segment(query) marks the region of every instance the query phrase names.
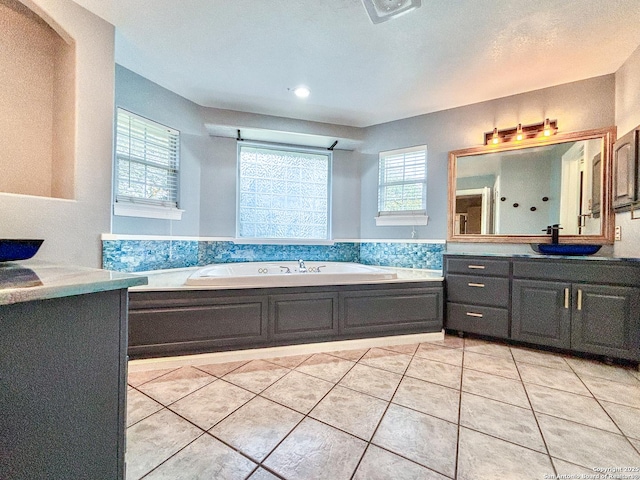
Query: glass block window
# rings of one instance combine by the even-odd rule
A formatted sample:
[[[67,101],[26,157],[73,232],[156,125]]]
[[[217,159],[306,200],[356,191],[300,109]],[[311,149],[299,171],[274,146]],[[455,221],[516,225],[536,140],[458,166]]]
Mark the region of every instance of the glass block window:
[[[425,214],[426,210],[426,145],[385,152],[379,153],[378,215],[417,213]]]
[[[116,124],[115,175],[116,202],[133,203],[178,208],[179,136],[178,131],[136,115],[118,107]]]
[[[275,145],[250,144],[242,142],[238,144],[238,207],[237,236],[243,238],[268,239],[305,239],[326,240],[330,238],[330,184],[332,155],[330,151],[291,148]]]

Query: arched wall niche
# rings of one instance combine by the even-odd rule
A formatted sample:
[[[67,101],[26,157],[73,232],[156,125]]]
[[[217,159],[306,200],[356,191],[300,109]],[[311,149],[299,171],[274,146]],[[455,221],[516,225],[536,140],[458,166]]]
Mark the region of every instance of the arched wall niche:
[[[28,0],[23,3],[17,0],[0,0],[0,68],[0,113],[0,132],[4,138],[0,152],[0,192],[67,199],[75,199],[75,43],[72,38]]]

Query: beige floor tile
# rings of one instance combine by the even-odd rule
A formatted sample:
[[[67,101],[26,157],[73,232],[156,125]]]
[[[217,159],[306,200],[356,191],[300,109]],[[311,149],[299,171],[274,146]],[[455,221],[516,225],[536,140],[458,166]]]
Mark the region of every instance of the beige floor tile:
[[[591,395],[578,376],[572,372],[530,364],[519,364],[518,368],[523,382],[535,384],[573,393],[589,396]]]
[[[462,388],[463,391],[471,393],[514,405],[526,408],[530,407],[522,382],[495,375],[473,370],[465,369],[463,373]]]
[[[511,347],[511,352],[517,364],[518,363],[525,363],[543,366],[550,368],[555,368],[567,371],[571,371],[571,368],[568,364],[564,356],[543,351],[515,347]]]
[[[304,414],[308,413],[331,389],[335,384],[303,373],[292,371],[290,373],[279,380],[264,391],[262,396],[286,406]]]
[[[397,373],[402,374],[405,372],[411,360],[411,356],[396,352],[379,348],[371,348],[359,361],[359,363]]]
[[[482,397],[462,392],[460,415],[460,425],[546,454],[546,449],[532,411],[524,408],[518,407]]]
[[[588,397],[545,387],[533,384],[525,384],[534,411],[566,419],[575,422],[616,433],[620,433],[618,429],[597,401],[592,397]]]
[[[640,409],[635,408],[604,401],[600,401],[600,403],[620,429],[626,436],[640,440]]]
[[[280,478],[272,474],[266,470],[262,468],[259,468],[250,476],[248,480],[280,480]]]
[[[465,339],[464,338],[452,335],[445,335],[444,339],[435,341],[423,342],[430,344],[443,346],[451,348],[463,348],[465,343]]]
[[[374,444],[389,450],[445,475],[453,477],[455,470],[455,458],[458,426],[445,421],[425,414],[396,405],[391,404],[377,430],[372,440]]]
[[[622,435],[618,435],[558,418],[540,414],[536,415],[551,456],[563,460],[588,468],[610,466],[635,466],[640,465],[640,455]]]
[[[287,437],[264,462],[267,467],[288,480],[302,480],[319,479],[346,480],[350,479],[366,447],[366,443],[346,433],[307,417]]]
[[[356,436],[366,441],[370,439],[387,407],[388,402],[379,399],[338,385],[310,412],[309,416]]]
[[[144,480],[184,480],[201,479],[234,480],[244,478],[252,472],[257,465],[235,451],[209,435],[205,434],[190,444],[148,475]]]
[[[263,460],[292,429],[302,420],[303,415],[273,402],[260,397],[256,397],[241,407],[210,430],[211,434],[259,462]]]
[[[256,395],[252,393],[222,380],[217,380],[212,383],[171,405],[170,408],[177,413],[205,430],[209,429],[236,409],[247,402]]]
[[[422,343],[414,355],[434,361],[437,361],[454,365],[461,367],[462,365],[463,353],[463,349],[456,349],[430,344]]]
[[[402,380],[392,400],[393,403],[413,409],[454,423],[458,422],[460,391],[436,384],[405,376]]]
[[[369,349],[365,348],[366,349],[360,349],[344,350],[327,352],[328,355],[336,356],[336,357],[355,362],[359,360]]]
[[[355,364],[351,361],[335,357],[335,356],[320,353],[312,356],[298,366],[296,370],[303,373],[335,383],[337,383]]]
[[[615,382],[595,377],[587,376],[583,376],[582,380],[591,392],[597,399],[625,405],[636,408],[640,408],[640,388],[634,385],[624,384],[619,382]]]
[[[149,381],[171,372],[178,369],[176,368],[170,368],[168,369],[162,369],[146,371],[134,372],[128,372],[128,378],[127,383],[133,387],[137,387]]]
[[[405,375],[452,388],[458,389],[460,388],[462,368],[452,365],[440,362],[433,361],[414,356]]]
[[[466,428],[461,428],[458,453],[457,480],[474,480],[498,478],[504,479],[531,480],[539,480],[545,478],[552,478],[554,473],[549,456]]]
[[[629,439],[630,443],[634,446],[636,450],[640,453],[640,440],[633,439]]]
[[[210,374],[220,378],[227,374],[248,363],[248,361],[238,361],[236,362],[230,362],[214,364],[198,365],[197,364],[196,368]]]
[[[405,344],[380,347],[385,349],[412,356],[420,345],[416,343],[417,344]]]
[[[499,344],[495,343],[484,343],[486,344],[472,345],[467,345],[466,343],[464,349],[465,353],[470,352],[501,357],[511,360],[512,356],[510,348],[506,345]]]
[[[277,357],[265,359],[268,361],[284,367],[293,369],[299,365],[310,357],[310,355],[293,355],[291,356]]]
[[[253,360],[223,377],[224,380],[251,391],[258,394],[290,371],[289,369],[285,368],[263,360]]]
[[[482,354],[472,352],[465,349],[463,368],[468,368],[517,380],[521,379],[520,378],[518,371],[513,360],[508,358]]]
[[[637,378],[633,375],[632,370],[620,366],[608,365],[600,362],[577,358],[569,358],[567,361],[571,368],[581,377],[585,375],[633,385],[640,387],[640,383]]]
[[[393,395],[402,377],[401,375],[383,370],[378,369],[364,365],[358,364],[351,369],[338,384],[388,401]]]
[[[128,480],[140,478],[156,467],[198,437],[204,433],[199,429],[170,411],[164,409],[146,418],[127,429],[126,444],[126,461],[127,467],[126,474]]]
[[[141,385],[138,389],[162,404],[169,405],[183,397],[216,380],[215,377],[189,366],[178,369]]]
[[[556,469],[558,475],[565,475],[565,478],[586,478],[584,479],[591,478],[597,473],[592,469],[580,466],[552,457],[552,462]],[[590,475],[590,477],[585,475]]]
[[[127,393],[127,419],[126,423],[127,427],[132,425],[154,413],[162,409],[163,406],[142,393],[134,389],[130,389]]]
[[[370,445],[367,450],[352,480],[447,480],[448,478],[411,461],[380,448],[374,445]]]

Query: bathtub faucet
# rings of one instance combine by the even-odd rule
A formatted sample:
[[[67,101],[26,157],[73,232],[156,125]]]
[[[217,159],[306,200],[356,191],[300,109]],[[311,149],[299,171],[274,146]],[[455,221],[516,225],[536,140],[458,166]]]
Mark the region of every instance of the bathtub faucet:
[[[307,271],[307,269],[303,260],[301,258],[299,261],[299,273],[306,273]]]

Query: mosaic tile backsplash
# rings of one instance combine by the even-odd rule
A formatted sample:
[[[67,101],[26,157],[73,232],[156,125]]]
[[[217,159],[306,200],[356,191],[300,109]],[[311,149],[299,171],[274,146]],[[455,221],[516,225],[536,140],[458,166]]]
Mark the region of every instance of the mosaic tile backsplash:
[[[357,262],[369,265],[392,266],[409,268],[442,269],[442,256],[446,245],[438,243],[344,242],[338,242],[332,245],[280,245],[258,244],[238,244],[227,241],[211,241],[143,240],[103,240],[103,269],[125,272],[135,272],[206,265],[214,263],[223,263],[265,261],[282,261],[289,260]]]

